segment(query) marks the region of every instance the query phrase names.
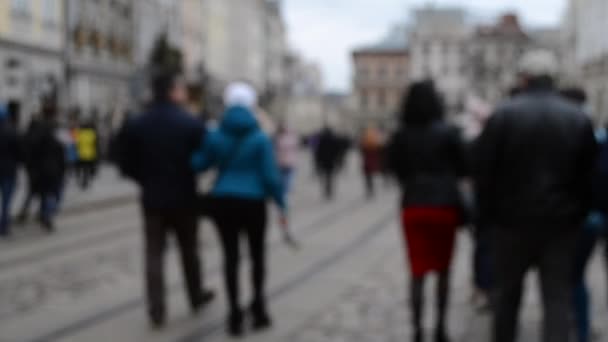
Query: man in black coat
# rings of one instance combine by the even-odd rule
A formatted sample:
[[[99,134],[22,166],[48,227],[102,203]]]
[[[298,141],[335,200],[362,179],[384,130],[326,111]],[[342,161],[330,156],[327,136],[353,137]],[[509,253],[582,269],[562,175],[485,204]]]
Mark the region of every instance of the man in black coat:
[[[185,278],[185,283],[192,310],[196,312],[213,299],[213,294],[202,287],[201,268],[198,251],[197,217],[195,207],[197,186],[195,175],[190,166],[190,156],[200,144],[205,127],[182,108],[187,98],[185,83],[176,73],[158,76],[153,82],[154,102],[144,114],[128,122],[118,136],[116,159],[123,174],[137,182],[141,189],[141,200],[145,224],[144,230],[148,311],[152,325],[156,328],[160,328],[164,325],[166,318],[164,274],[164,255],[169,232],[174,233],[178,242]]]
[[[325,196],[328,199],[332,199],[334,192],[334,178],[335,174],[338,170],[340,163],[341,154],[343,150],[343,143],[337,134],[329,127],[326,127],[319,133],[317,146],[315,152],[315,161],[323,187]]]
[[[557,69],[555,58],[547,51],[534,51],[523,57],[521,69],[526,76],[527,85],[521,94],[501,105],[489,121],[477,145],[476,186],[480,218],[483,227],[495,227],[493,246],[495,251],[496,285],[496,307],[494,321],[494,342],[514,342],[517,338],[517,319],[522,292],[522,284],[528,270],[532,267],[539,268],[544,310],[544,342],[570,342],[572,303],[572,271],[582,223],[590,208],[590,182],[596,156],[596,144],[591,122],[580,108],[563,99],[555,90],[552,76]]]
[[[6,108],[2,107],[0,110],[0,204],[0,237],[5,237],[10,235],[10,210],[16,181],[17,167],[21,157],[19,142],[16,130],[10,121]]]

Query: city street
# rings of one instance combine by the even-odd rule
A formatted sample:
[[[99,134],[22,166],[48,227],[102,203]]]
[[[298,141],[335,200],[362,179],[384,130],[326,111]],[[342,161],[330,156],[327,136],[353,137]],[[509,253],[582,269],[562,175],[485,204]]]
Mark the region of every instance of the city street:
[[[201,225],[201,251],[205,257],[207,284],[218,292],[220,298],[196,317],[191,316],[185,300],[180,268],[173,247],[167,255],[169,319],[166,329],[159,332],[149,329],[143,300],[141,223],[132,185],[119,180],[112,170],[104,170],[99,183],[86,195],[75,190],[69,190],[66,207],[67,211],[57,222],[57,234],[49,235],[29,233],[34,227],[27,227],[11,241],[0,241],[0,342],[53,341],[73,342],[138,341],[225,341],[224,326],[225,310],[218,244],[213,227],[207,222]],[[336,201],[328,202],[321,199],[320,187],[312,177],[310,167],[305,159],[301,161],[291,207],[292,228],[302,247],[294,251],[282,243],[276,226],[269,239],[269,278],[268,293],[275,326],[271,332],[247,336],[248,340],[264,342],[407,341],[410,335],[406,293],[407,275],[402,247],[402,239],[397,219],[397,192],[394,185],[378,184],[382,190],[375,199],[366,201],[356,158],[351,158],[350,166],[340,176]],[[470,284],[471,242],[467,231],[460,234],[454,265],[452,289],[451,331],[454,341],[488,342],[489,317],[475,312],[468,303],[472,292]],[[599,255],[594,261],[590,274],[594,293],[594,323],[601,335],[598,341],[608,341],[608,330],[604,331],[608,317],[605,276]],[[521,342],[538,341],[540,306],[538,295],[535,291],[528,291],[523,312]],[[248,280],[245,267],[242,276],[243,292],[248,293]],[[433,312],[427,312],[430,332]],[[537,289],[532,275],[529,288]]]

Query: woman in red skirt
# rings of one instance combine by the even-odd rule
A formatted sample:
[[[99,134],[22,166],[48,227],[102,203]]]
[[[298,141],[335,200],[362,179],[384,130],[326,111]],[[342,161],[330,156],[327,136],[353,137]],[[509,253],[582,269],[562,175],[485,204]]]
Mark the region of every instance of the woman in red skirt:
[[[411,304],[414,329],[413,342],[425,341],[422,326],[424,300],[423,296],[425,277],[432,272],[436,272],[439,277],[437,288],[437,316],[434,342],[449,342],[446,318],[449,294],[449,271],[454,248],[454,242],[457,228],[461,222],[459,180],[464,177],[466,160],[464,147],[458,130],[443,122],[443,109],[441,100],[431,80],[412,84],[405,99],[401,114],[401,126],[388,145],[388,166],[398,179],[402,189],[402,215],[403,231],[412,274],[411,289]]]

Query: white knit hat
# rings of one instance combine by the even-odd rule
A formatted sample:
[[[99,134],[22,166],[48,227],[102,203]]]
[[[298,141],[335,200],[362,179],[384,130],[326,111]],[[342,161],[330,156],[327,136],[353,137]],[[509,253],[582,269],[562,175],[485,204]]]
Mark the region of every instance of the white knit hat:
[[[242,82],[235,82],[230,84],[229,84],[224,93],[224,103],[226,107],[238,106],[242,106],[250,109],[254,109],[257,105],[257,93],[255,89],[250,85],[246,83]]]
[[[543,76],[556,76],[559,70],[559,65],[557,57],[553,51],[542,49],[527,51],[519,61],[519,71],[523,74],[530,76],[534,76],[538,77]]]

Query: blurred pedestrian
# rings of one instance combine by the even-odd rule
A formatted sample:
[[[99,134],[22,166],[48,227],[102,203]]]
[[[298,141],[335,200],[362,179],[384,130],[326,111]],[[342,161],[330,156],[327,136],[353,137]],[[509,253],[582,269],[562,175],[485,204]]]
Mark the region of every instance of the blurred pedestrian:
[[[10,227],[10,220],[12,200],[16,184],[17,169],[18,163],[21,158],[19,139],[15,127],[11,122],[7,109],[4,105],[0,105],[0,201],[0,238],[10,236],[11,232]]]
[[[43,103],[41,119],[32,122],[25,139],[25,148],[26,166],[29,176],[29,193],[21,213],[21,219],[26,219],[30,203],[34,196],[39,196],[40,202],[39,219],[43,227],[50,232],[54,232],[54,218],[57,213],[58,203],[64,180],[66,168],[66,158],[65,149],[58,137],[57,130],[57,111],[54,103]]]
[[[90,121],[79,127],[76,133],[76,143],[78,154],[77,176],[79,184],[83,190],[88,188],[96,173],[98,165],[100,152],[100,145],[98,131],[94,122]]]
[[[227,332],[232,336],[239,336],[243,334],[244,315],[240,302],[240,289],[238,279],[240,259],[240,234],[247,236],[252,265],[253,298],[249,311],[252,319],[253,329],[260,330],[270,327],[272,323],[267,307],[265,294],[266,272],[267,198],[273,198],[281,211],[281,225],[285,230],[287,226],[287,206],[279,168],[276,160],[271,138],[262,131],[254,114],[257,98],[255,90],[245,83],[233,83],[226,89],[225,98],[226,110],[221,121],[219,129],[211,132],[204,141],[200,149],[192,158],[193,167],[198,171],[216,168],[218,172],[217,178],[211,193],[210,215],[216,224],[222,245],[224,257],[224,272],[229,310],[227,322]]]
[[[437,272],[439,276],[436,289],[437,299],[437,318],[435,326],[435,342],[449,341],[447,315],[448,309],[450,268],[454,247],[456,231],[462,220],[460,209],[461,203],[458,182],[465,174],[465,154],[459,130],[445,123],[443,118],[444,112],[442,102],[431,80],[412,84],[401,108],[401,124],[399,130],[391,139],[388,145],[388,167],[396,176],[402,189],[402,224],[411,270],[410,296],[414,332],[412,341],[417,342],[423,341],[424,284],[429,272]]]
[[[213,299],[213,292],[204,289],[198,247],[197,217],[195,208],[196,196],[196,177],[190,166],[190,157],[198,145],[204,130],[203,125],[183,109],[187,96],[185,81],[178,75],[171,72],[156,76],[153,81],[154,101],[144,114],[129,121],[118,135],[117,161],[123,174],[135,181],[141,188],[141,202],[144,219],[145,272],[146,294],[150,322],[154,328],[161,328],[166,324],[165,283],[164,258],[167,247],[167,240],[170,233],[174,234],[178,244],[189,303],[193,313],[197,313]]]
[[[276,136],[275,137],[275,151],[277,156],[279,168],[280,168],[283,182],[283,188],[287,198],[291,190],[296,170],[298,158],[299,144],[298,136],[287,128],[287,126],[284,122],[279,124]]]
[[[583,227],[575,261],[574,274],[574,306],[576,329],[578,342],[590,342],[592,338],[591,313],[591,295],[586,280],[586,271],[598,240],[606,231],[606,216],[608,212],[608,140],[604,130],[599,130],[596,139],[598,143],[599,152],[592,180],[592,186],[593,198],[591,210]],[[587,99],[585,91],[579,88],[568,88],[561,92],[562,96],[583,109]]]
[[[383,144],[381,132],[373,126],[368,126],[364,131],[361,137],[360,144],[360,148],[362,160],[362,169],[367,197],[371,198],[375,195],[374,178],[376,175],[382,171],[382,166]]]
[[[325,198],[329,200],[333,199],[334,193],[334,178],[340,165],[340,159],[343,152],[343,142],[330,126],[326,126],[319,134],[317,138],[317,146],[315,152],[315,161],[324,192]]]
[[[526,85],[521,94],[501,105],[489,120],[477,145],[476,188],[480,220],[485,227],[494,227],[493,240],[496,293],[493,334],[493,342],[514,342],[517,338],[517,325],[524,277],[530,268],[535,267],[539,270],[544,309],[543,342],[571,342],[572,285],[574,263],[579,241],[581,225],[590,208],[591,196],[591,176],[595,161],[597,148],[591,123],[580,108],[564,99],[554,89],[554,76],[557,70],[557,60],[551,52],[537,49],[522,56],[520,68],[526,79]]]

